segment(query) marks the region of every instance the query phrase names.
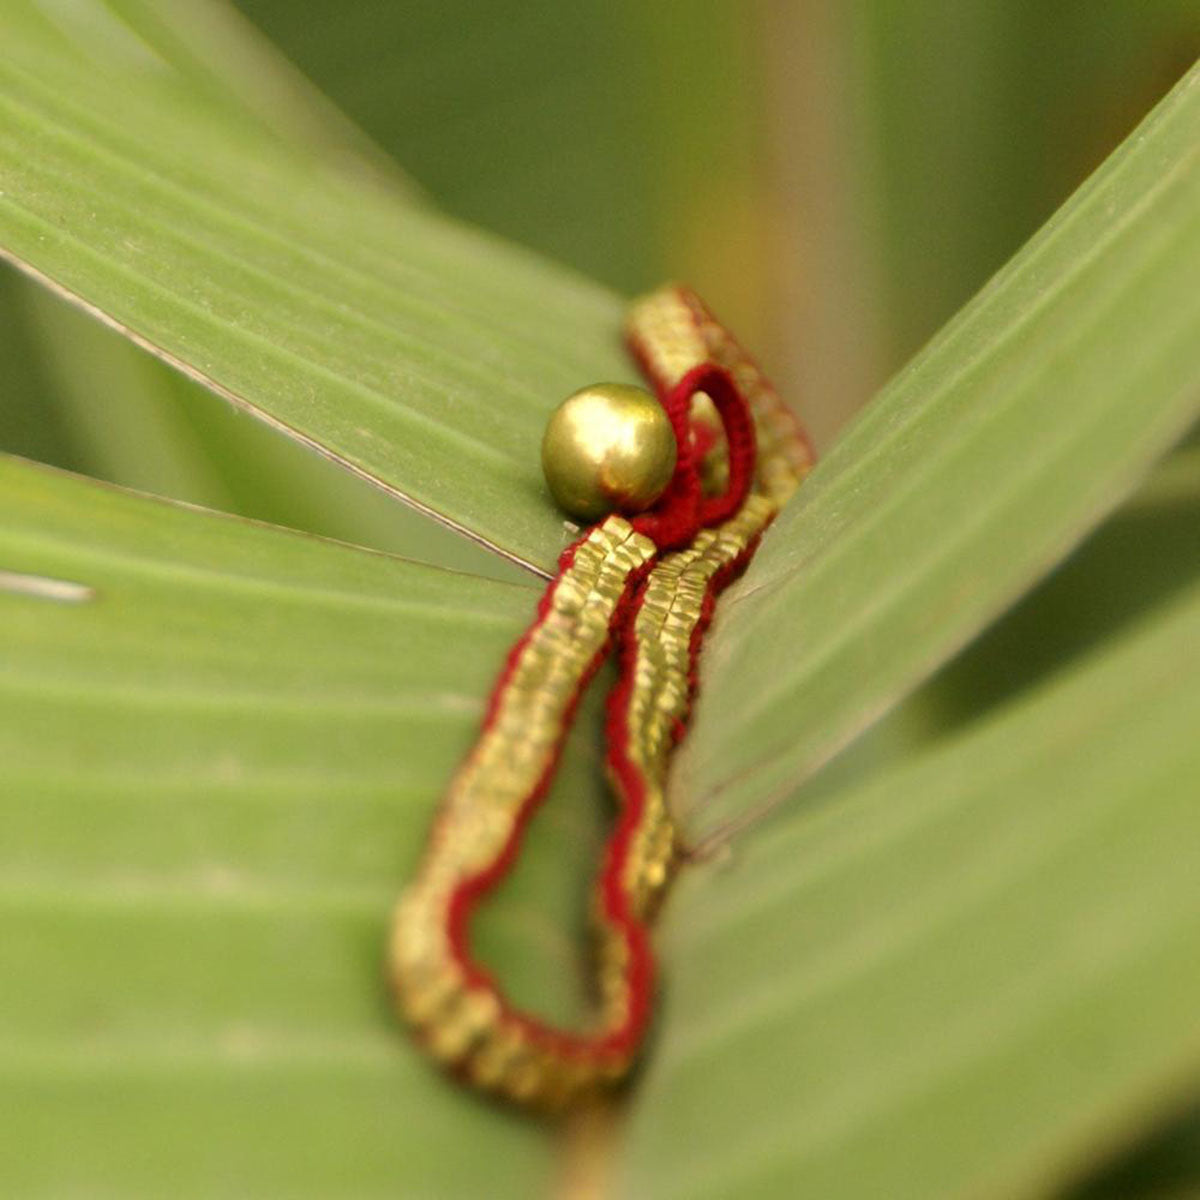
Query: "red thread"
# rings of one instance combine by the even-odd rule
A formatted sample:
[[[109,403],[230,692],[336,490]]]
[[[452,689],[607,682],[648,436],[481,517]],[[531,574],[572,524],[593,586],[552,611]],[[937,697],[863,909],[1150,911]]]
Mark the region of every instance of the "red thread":
[[[752,481],[756,448],[753,419],[729,372],[713,362],[698,364],[670,388],[655,384],[675,432],[678,456],[675,477],[655,507],[632,520],[633,527],[653,540],[661,552],[687,545],[700,529],[727,519],[742,505]],[[690,431],[689,417],[692,398],[701,391],[711,398],[724,427],[729,457],[729,482],[724,492],[712,498],[702,497]]]

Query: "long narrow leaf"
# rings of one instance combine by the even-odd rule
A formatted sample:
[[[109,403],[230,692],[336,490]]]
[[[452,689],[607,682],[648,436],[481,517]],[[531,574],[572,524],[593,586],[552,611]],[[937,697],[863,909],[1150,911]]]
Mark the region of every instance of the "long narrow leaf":
[[[768,536],[742,587],[727,599],[704,664],[699,718],[682,765],[676,803],[694,837],[704,837],[779,800],[959,648],[1053,565],[1120,500],[1200,410],[1200,74],[1198,67],[1047,227],[878,399],[814,474]]]
[[[142,498],[0,457],[0,959],[5,986],[0,991],[0,1176],[11,1195],[209,1195],[230,1189],[253,1195],[405,1194],[530,1196],[550,1170],[548,1142],[535,1126],[492,1112],[436,1074],[407,1043],[383,991],[381,965],[388,912],[422,844],[436,800],[479,719],[490,680],[530,612],[537,592],[427,568],[343,546]],[[574,954],[603,796],[593,754],[594,708],[568,755],[558,800],[534,827],[526,866],[480,930],[481,951],[523,999],[564,1020],[577,1014],[581,993]]]
[[[86,57],[47,25],[34,5],[14,2],[0,20],[0,252],[82,302],[194,377],[373,481],[537,570],[549,571],[563,544],[561,524],[540,480],[538,446],[546,414],[563,396],[588,382],[630,374],[618,340],[619,305],[610,293],[535,258],[399,201],[390,189],[329,167],[324,158],[273,139],[196,98],[155,63],[135,67],[108,41],[89,46]]]
[[[1165,1111],[1200,1080],[1200,956],[1200,739],[1200,592],[1193,586],[1055,682],[923,759],[865,785],[817,811],[797,811],[743,837],[730,862],[693,871],[672,904],[666,950],[671,982],[660,1047],[634,1111],[627,1194],[641,1198],[753,1196],[892,1197],[1041,1195]]]

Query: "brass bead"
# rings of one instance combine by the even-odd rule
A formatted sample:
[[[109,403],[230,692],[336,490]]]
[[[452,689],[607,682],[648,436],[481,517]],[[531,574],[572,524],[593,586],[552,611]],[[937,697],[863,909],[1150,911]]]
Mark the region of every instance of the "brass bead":
[[[628,515],[645,510],[657,500],[669,483],[676,466],[676,444],[673,430],[666,413],[655,397],[642,388],[618,383],[598,383],[578,391],[566,399],[550,417],[542,443],[542,469],[555,500],[564,511],[584,521],[596,521],[616,511]]]

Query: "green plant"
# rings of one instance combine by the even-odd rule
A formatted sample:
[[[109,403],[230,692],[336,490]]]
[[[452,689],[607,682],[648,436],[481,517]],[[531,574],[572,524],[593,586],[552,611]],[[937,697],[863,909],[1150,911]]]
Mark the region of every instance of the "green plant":
[[[622,302],[609,290],[439,215],[336,115],[216,8],[122,2],[58,9],[12,2],[0,20],[0,248],[18,266],[204,386],[324,454],[325,464],[217,407],[141,354],[46,300],[12,299],[56,353],[56,380],[30,380],[21,395],[53,397],[59,430],[11,407],[12,443],[60,462],[305,530],[293,532],[137,494],[14,457],[0,459],[0,725],[0,1066],[5,1104],[0,1176],[11,1194],[528,1195],[550,1189],[564,1135],[479,1103],[429,1071],[397,1033],[378,976],[386,912],[419,847],[435,797],[470,737],[496,666],[525,621],[565,536],[538,479],[537,446],[547,409],[585,381],[631,377],[615,337]],[[636,1196],[1041,1194],[1072,1181],[1193,1098],[1200,1069],[1200,746],[1198,446],[1184,439],[1200,401],[1200,74],[1194,69],[1058,214],[884,390],[820,465],[724,606],[706,653],[703,700],[677,772],[676,809],[700,860],[683,875],[660,932],[667,985],[659,1043],[608,1146],[613,1191]],[[518,995],[560,1017],[579,1011],[574,955],[603,802],[594,705],[578,724],[555,796],[482,935]],[[38,362],[6,322],[13,373]]]

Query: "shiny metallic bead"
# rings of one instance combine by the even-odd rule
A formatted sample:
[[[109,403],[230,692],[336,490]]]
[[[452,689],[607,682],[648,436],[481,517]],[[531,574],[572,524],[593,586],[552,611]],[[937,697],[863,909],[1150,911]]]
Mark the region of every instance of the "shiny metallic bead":
[[[598,383],[578,391],[564,401],[550,417],[542,443],[542,469],[555,500],[563,510],[580,520],[592,522],[615,512],[631,515],[649,508],[665,490],[676,468],[676,444],[673,430],[666,413],[655,397],[642,388],[618,383]]]

